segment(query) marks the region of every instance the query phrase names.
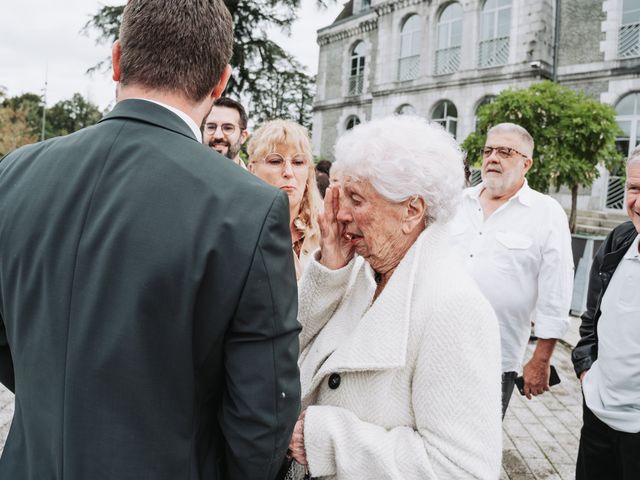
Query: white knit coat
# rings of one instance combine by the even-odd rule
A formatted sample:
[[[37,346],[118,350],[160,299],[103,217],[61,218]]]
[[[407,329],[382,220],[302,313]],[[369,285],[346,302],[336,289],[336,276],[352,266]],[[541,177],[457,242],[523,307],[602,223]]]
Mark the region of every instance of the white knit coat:
[[[450,251],[446,226],[435,224],[425,230],[404,257],[379,297],[373,301],[376,286],[372,269],[361,257],[357,257],[341,270],[330,271],[312,259],[300,283],[299,321],[302,325],[300,362],[303,407],[306,411],[304,434],[306,452],[312,477],[345,480],[412,480],[474,478],[492,480],[499,479],[501,459],[501,389],[499,331],[494,311]],[[340,375],[339,387],[331,389],[329,379],[333,373]]]

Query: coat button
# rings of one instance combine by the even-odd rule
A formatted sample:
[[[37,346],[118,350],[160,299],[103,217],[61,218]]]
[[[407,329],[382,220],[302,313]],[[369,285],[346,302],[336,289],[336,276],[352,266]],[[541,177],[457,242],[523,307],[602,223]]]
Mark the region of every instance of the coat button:
[[[341,378],[339,374],[335,373],[329,376],[328,385],[330,389],[334,389],[334,390],[338,388],[341,382]]]

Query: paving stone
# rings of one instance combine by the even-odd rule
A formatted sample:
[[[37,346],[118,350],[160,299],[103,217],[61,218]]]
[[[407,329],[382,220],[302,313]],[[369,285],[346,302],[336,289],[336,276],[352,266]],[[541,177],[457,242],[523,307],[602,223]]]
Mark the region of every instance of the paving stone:
[[[545,456],[535,441],[530,437],[522,437],[520,438],[514,438],[513,442],[517,449],[521,454],[525,460],[540,458],[544,460]]]
[[[546,459],[530,458],[525,459],[528,466],[536,479],[552,480],[561,480],[561,478],[551,463]]]
[[[510,478],[514,478],[514,474],[528,473],[531,472],[519,451],[515,449],[511,449],[503,451],[503,457],[502,461],[504,470],[507,472]]]

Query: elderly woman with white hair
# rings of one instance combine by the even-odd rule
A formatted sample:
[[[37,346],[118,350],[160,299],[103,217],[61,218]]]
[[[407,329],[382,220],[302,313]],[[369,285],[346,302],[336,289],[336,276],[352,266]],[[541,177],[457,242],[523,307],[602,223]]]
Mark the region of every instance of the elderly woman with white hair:
[[[412,480],[472,478],[499,479],[501,454],[500,360],[498,324],[491,307],[450,250],[447,223],[455,212],[464,181],[462,154],[454,139],[444,130],[417,117],[395,116],[359,125],[339,139],[335,151],[341,186],[331,185],[325,196],[325,212],[320,217],[321,247],[307,267],[299,288],[299,320],[302,324],[300,361],[303,411],[291,437],[290,454],[313,478],[344,479],[385,479]],[[303,468],[294,465],[292,477],[301,479]]]

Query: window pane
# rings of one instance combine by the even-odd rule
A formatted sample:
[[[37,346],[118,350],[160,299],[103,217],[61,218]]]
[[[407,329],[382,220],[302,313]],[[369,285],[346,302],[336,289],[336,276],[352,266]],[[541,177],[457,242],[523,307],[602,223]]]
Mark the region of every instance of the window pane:
[[[482,14],[482,18],[481,25],[482,25],[481,40],[485,40],[494,38],[493,32],[494,22],[494,12],[486,12]]]
[[[498,3],[498,7],[506,6],[510,6],[511,4],[511,0],[499,0]]]
[[[457,121],[453,120],[450,120],[449,122],[449,126],[448,131],[455,137],[456,137],[457,129]]]
[[[412,35],[411,40],[411,46],[412,44],[411,52],[413,55],[417,55],[420,53],[421,43],[421,36],[420,32],[416,32]]]
[[[446,102],[446,107],[447,105],[446,112],[447,116],[453,117],[457,117],[457,110],[454,104],[450,102]]]
[[[623,132],[623,136],[628,138],[629,136],[630,138],[631,125],[631,121],[618,121],[618,125],[619,125]]]
[[[438,48],[440,49],[449,47],[448,46],[448,25],[439,25],[438,28]]]
[[[509,35],[510,25],[511,9],[503,9],[498,12],[497,37],[503,37]]]
[[[353,55],[363,56],[364,54],[364,44],[361,42],[360,42],[354,47],[353,51]]]
[[[420,29],[420,20],[418,15],[411,15],[405,22],[402,29],[402,32],[412,32]]]
[[[458,3],[454,3],[445,8],[440,18],[440,21],[449,21],[462,18],[463,12],[461,5]]]
[[[457,21],[451,24],[451,34],[450,47],[461,46],[462,42],[462,21]]]
[[[631,10],[631,11],[623,13],[622,22],[623,25],[640,22],[640,10]]]
[[[439,102],[434,109],[432,118],[435,119],[444,119],[445,113],[445,102]]]
[[[484,5],[483,8],[483,10],[495,9],[497,5],[497,1],[495,0],[487,0]]]
[[[631,94],[626,96],[622,99],[619,102],[616,106],[616,111],[618,115],[635,115],[635,100],[638,94]]]

